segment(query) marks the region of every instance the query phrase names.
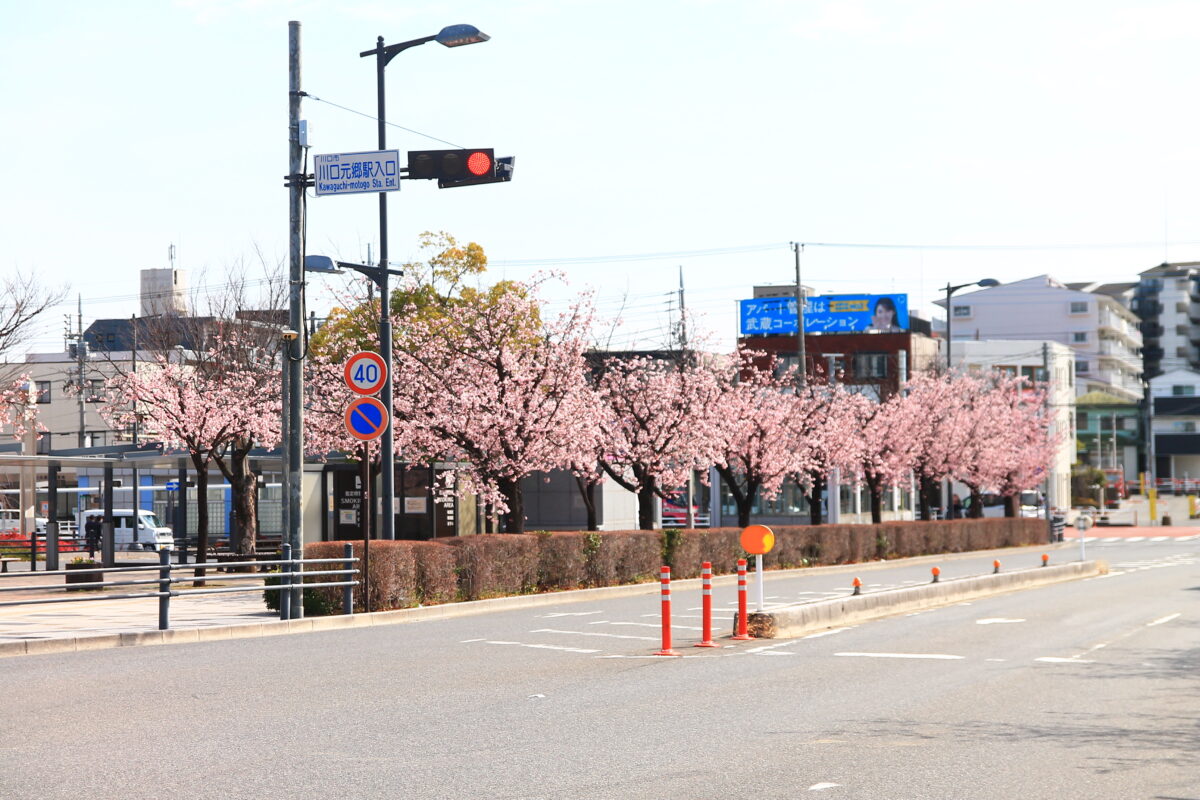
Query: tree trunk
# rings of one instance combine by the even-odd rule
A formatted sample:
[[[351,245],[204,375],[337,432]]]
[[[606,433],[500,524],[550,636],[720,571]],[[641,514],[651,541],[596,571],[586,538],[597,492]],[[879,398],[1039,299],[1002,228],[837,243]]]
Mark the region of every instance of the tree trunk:
[[[929,495],[929,487],[930,481],[922,475],[918,480],[917,485],[917,498],[919,506],[919,511],[920,519],[924,521],[930,521],[932,518],[932,506]]]
[[[195,484],[197,513],[197,537],[196,558],[197,562],[207,561],[209,534],[208,487],[208,475],[209,457],[202,457],[196,453],[192,453],[191,458],[196,474]],[[205,578],[206,569],[198,567],[194,574],[196,578]],[[204,580],[194,581],[194,586],[199,587],[206,585]]]
[[[758,487],[755,481],[747,481],[744,487],[736,479],[736,475],[726,466],[718,466],[717,471],[728,488],[736,506],[739,526],[744,528],[750,524],[751,511]]]
[[[504,531],[508,533],[524,533],[525,527],[525,517],[523,509],[523,496],[519,480],[504,480],[499,483],[500,491],[504,496],[508,511],[503,517]]]
[[[655,514],[655,505],[658,501],[655,491],[655,481],[654,477],[646,476],[642,483],[642,487],[637,493],[639,530],[654,530]]]
[[[576,474],[575,478],[586,509],[587,517],[587,531],[597,531],[598,529],[595,494],[597,483],[595,480],[585,479]]]
[[[234,528],[231,532],[231,543],[236,537],[237,545],[236,552],[241,555],[253,555],[256,551],[257,527],[257,477],[250,469],[249,453],[253,442],[239,439],[232,444],[227,461],[225,456],[214,454],[214,459],[231,488],[234,516]]]
[[[978,519],[983,517],[983,511],[982,494],[979,488],[968,485],[970,492],[968,517],[974,519]]]
[[[1014,518],[1018,516],[1018,501],[1019,495],[1014,495],[1010,494],[1005,496],[1004,501],[1004,516],[1007,518]]]
[[[883,488],[879,478],[868,473],[866,477],[866,481],[869,489],[872,523],[877,524],[882,523],[882,496]]]
[[[812,473],[813,481],[809,497],[810,513],[810,524],[815,525],[820,525],[822,521],[821,496],[824,488],[825,481],[823,475]]]

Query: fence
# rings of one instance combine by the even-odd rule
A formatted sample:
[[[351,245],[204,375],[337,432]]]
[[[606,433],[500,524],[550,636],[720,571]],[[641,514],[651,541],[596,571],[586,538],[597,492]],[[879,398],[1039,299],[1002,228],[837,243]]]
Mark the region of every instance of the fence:
[[[145,587],[153,591],[132,591],[115,594],[106,593],[85,597],[26,598],[0,602],[0,607],[103,600],[127,600],[157,598],[159,611],[158,630],[169,630],[170,598],[201,595],[243,592],[282,591],[280,603],[280,620],[292,619],[292,595],[300,596],[305,586],[343,587],[343,614],[353,614],[353,587],[361,582],[353,577],[359,574],[351,546],[347,544],[342,558],[292,559],[289,544],[282,547],[282,558],[270,561],[208,562],[183,565],[170,563],[170,550],[159,551],[159,564],[145,566],[103,567],[42,572],[43,576],[64,575],[64,583],[38,586],[0,586],[0,597],[12,592],[64,592],[82,589]],[[177,589],[171,587],[200,580],[193,573],[197,569],[265,567],[280,567],[279,584],[267,585]],[[261,573],[222,574],[221,581],[233,581],[262,579]],[[308,576],[344,576],[350,579],[333,582],[304,582]],[[67,577],[97,576],[101,579],[67,584]],[[131,575],[129,580],[103,580],[106,574]],[[341,565],[340,569],[305,569],[312,565],[331,565]],[[21,577],[17,572],[0,575],[0,585],[7,578]],[[175,576],[174,572],[187,572],[187,576]]]

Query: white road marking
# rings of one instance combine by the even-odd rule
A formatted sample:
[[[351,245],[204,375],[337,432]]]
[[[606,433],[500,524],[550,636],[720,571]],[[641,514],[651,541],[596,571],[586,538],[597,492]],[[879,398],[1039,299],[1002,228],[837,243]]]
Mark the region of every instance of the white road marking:
[[[1173,537],[1163,536],[1159,536],[1155,537],[1150,537],[1147,541],[1154,542],[1160,542],[1168,540]]]
[[[1025,619],[1007,618],[987,618],[976,620],[976,624],[984,625],[989,624],[999,624],[1018,623],[1025,622]]]
[[[813,785],[809,787],[808,791],[819,791],[828,789],[840,786],[840,784],[826,782],[822,782]]]
[[[985,660],[988,662],[1004,662],[1008,659],[992,658],[990,658]]]
[[[845,627],[832,629],[815,633],[802,637],[802,639],[809,639],[818,638],[850,630],[852,626],[850,627]]]
[[[1133,537],[1124,538],[1123,541],[1129,543],[1139,542],[1144,541],[1146,537],[1137,536]]]
[[[959,655],[937,654],[901,653],[881,653],[859,652],[840,652],[834,654],[834,656],[851,657],[889,658],[912,659],[953,660],[961,660],[965,658]]]
[[[1085,660],[1075,657],[1066,658],[1058,657],[1041,657],[1035,659],[1035,661],[1053,663],[1094,663],[1093,661]]]
[[[529,632],[532,633],[548,633],[583,636],[615,638],[648,641],[658,641],[658,637],[644,637],[604,633],[575,631],[552,629],[537,629]]]
[[[586,612],[556,612],[543,615],[539,615],[543,618],[552,618],[574,616],[583,616],[599,614],[602,612],[600,611],[588,611]]]
[[[483,641],[487,640],[484,638],[476,638],[474,639],[463,640],[459,643],[471,643]]]
[[[1150,627],[1160,625],[1175,619],[1181,616],[1181,613],[1175,613],[1153,621],[1147,624],[1147,627]]]
[[[495,640],[480,640],[491,645],[500,645],[524,647],[534,649],[552,650],[586,654],[592,654],[602,652],[599,650],[567,647],[541,644],[534,644],[511,641]]]

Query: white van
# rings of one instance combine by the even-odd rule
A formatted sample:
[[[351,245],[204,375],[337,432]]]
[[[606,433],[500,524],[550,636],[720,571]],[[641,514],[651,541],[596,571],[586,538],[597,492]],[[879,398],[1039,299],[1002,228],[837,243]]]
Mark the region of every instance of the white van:
[[[115,550],[152,550],[173,549],[173,533],[171,528],[161,525],[154,512],[140,509],[136,513],[131,509],[113,509],[114,543]],[[80,536],[86,536],[86,523],[89,518],[96,517],[103,519],[103,509],[89,509],[78,513],[77,523]]]
[[[0,509],[0,532],[11,532],[20,530],[20,511],[16,509],[9,509]],[[40,534],[44,534],[46,529],[47,518],[39,516],[35,517],[35,531]]]

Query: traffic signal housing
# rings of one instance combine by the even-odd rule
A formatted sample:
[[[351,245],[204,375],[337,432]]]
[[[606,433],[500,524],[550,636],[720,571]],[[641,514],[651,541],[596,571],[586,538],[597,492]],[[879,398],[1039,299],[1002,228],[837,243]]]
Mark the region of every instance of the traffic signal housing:
[[[492,148],[477,148],[471,149],[408,151],[408,179],[434,179],[451,181],[493,177],[495,173],[495,160]]]
[[[497,158],[493,175],[455,179],[439,179],[438,184],[439,188],[449,188],[511,181],[515,164],[515,156]]]

